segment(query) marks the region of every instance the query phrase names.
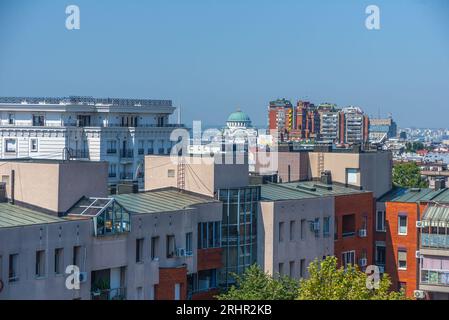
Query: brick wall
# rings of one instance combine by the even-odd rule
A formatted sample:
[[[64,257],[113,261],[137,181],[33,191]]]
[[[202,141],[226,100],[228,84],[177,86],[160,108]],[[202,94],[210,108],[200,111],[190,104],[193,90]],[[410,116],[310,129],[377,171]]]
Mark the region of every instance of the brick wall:
[[[175,300],[175,284],[177,283],[181,284],[181,291],[180,300],[186,300],[187,296],[187,269],[184,265],[183,267],[173,268],[159,268],[159,284],[155,286],[155,300]]]
[[[375,211],[373,194],[369,192],[359,194],[336,196],[335,199],[335,215],[337,222],[337,233],[338,237],[335,241],[334,246],[335,255],[341,265],[342,252],[355,250],[355,255],[356,263],[358,263],[361,256],[362,251],[365,251],[367,259],[368,265],[374,264],[374,209]],[[342,236],[343,230],[343,216],[349,214],[355,214],[355,227],[356,233],[354,236],[344,237]],[[360,237],[357,232],[362,228],[364,215],[367,217],[367,237]]]
[[[210,249],[198,249],[197,252],[197,269],[198,271],[214,269],[218,269],[222,268],[223,264],[222,257],[223,249],[221,248],[214,248]]]
[[[426,206],[425,204],[392,202],[386,202],[386,266],[385,271],[390,275],[392,282],[392,287],[395,291],[399,289],[399,282],[406,283],[406,295],[413,298],[413,291],[417,289],[417,277],[419,274],[419,266],[416,257],[416,252],[418,249],[418,234],[416,226],[416,221],[420,220],[420,217]],[[403,248],[407,250],[407,270],[398,270],[398,248]],[[407,215],[407,235],[398,235],[398,218],[399,214]]]

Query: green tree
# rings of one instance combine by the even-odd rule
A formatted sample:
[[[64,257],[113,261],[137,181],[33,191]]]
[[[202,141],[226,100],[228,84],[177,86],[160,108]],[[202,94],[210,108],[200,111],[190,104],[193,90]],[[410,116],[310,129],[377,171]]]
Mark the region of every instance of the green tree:
[[[395,186],[411,188],[424,188],[428,187],[427,181],[421,176],[420,169],[415,162],[404,163],[396,164],[393,168],[393,182]]]
[[[359,270],[358,267],[348,266],[345,270],[343,267],[339,268],[335,257],[331,256],[321,261],[317,260],[313,261],[309,266],[309,278],[300,280],[298,300],[402,300],[406,299],[403,292],[395,292],[389,290],[391,285],[388,275],[384,274],[379,281],[379,285],[378,289],[368,289],[367,282],[367,275]]]
[[[256,264],[246,269],[242,276],[233,274],[236,280],[236,285],[231,287],[227,292],[220,294],[217,298],[220,300],[295,300],[298,294],[298,288],[299,282],[286,276],[281,277],[277,276],[273,277],[264,271]]]

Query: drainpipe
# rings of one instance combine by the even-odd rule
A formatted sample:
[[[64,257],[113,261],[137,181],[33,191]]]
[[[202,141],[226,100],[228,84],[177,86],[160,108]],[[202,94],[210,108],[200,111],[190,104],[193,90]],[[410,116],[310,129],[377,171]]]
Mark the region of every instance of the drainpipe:
[[[14,204],[15,200],[15,170],[11,170],[11,204]]]

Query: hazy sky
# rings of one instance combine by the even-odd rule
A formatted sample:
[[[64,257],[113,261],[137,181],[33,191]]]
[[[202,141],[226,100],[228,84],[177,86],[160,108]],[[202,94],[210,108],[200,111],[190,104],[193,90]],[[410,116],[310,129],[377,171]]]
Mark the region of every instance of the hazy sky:
[[[334,102],[341,106],[358,105],[371,115],[392,113],[400,126],[449,127],[449,0],[372,0],[368,1],[346,0],[151,0],[147,1],[75,0],[65,1],[45,0],[0,0],[0,96],[52,96],[83,95],[87,96],[171,99],[183,108],[183,121],[191,125],[191,120],[200,119],[207,124],[223,124],[229,113],[240,107],[249,114],[255,124],[265,124],[268,101],[279,97],[307,99],[315,103]],[[380,6],[381,29],[373,32],[365,28],[365,8],[371,4]],[[65,27],[65,7],[72,4],[78,5],[81,13],[81,29],[69,31]]]

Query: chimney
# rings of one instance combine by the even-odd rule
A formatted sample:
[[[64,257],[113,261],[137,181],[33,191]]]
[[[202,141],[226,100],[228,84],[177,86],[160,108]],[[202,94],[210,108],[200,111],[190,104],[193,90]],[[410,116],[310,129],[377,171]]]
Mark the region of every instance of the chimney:
[[[320,182],[326,185],[332,185],[332,180],[331,171],[327,170],[321,173],[321,177]]]

